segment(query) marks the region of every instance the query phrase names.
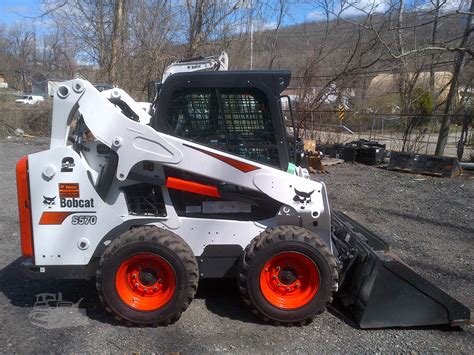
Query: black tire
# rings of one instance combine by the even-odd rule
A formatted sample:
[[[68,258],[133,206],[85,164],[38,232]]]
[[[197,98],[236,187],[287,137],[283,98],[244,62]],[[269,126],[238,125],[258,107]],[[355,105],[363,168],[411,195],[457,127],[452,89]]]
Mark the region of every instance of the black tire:
[[[324,242],[315,234],[303,228],[294,226],[280,226],[265,230],[250,243],[245,250],[240,262],[238,280],[240,293],[245,303],[251,311],[266,322],[272,322],[276,325],[280,324],[301,325],[306,324],[313,320],[315,316],[324,312],[328,303],[332,302],[332,294],[337,290],[338,274],[336,260]],[[288,252],[302,255],[316,266],[316,270],[319,275],[319,288],[314,296],[306,303],[299,308],[283,309],[274,305],[265,299],[260,282],[260,276],[265,265],[274,257]]]
[[[151,226],[144,226],[132,229],[122,234],[108,245],[100,260],[96,276],[96,285],[99,297],[108,312],[113,313],[116,319],[124,321],[130,325],[165,325],[175,322],[187,308],[193,299],[198,285],[198,267],[196,259],[191,249],[184,240],[172,232]],[[174,275],[174,290],[171,294],[169,301],[159,308],[151,310],[138,310],[125,303],[120,296],[116,287],[116,274],[123,262],[138,255],[150,255],[154,258],[165,261]],[[158,282],[156,278],[153,282]]]

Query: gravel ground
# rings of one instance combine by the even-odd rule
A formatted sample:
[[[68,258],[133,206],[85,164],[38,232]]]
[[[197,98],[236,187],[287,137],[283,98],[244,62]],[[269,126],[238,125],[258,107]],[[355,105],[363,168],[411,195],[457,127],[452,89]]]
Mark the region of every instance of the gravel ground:
[[[122,326],[105,314],[99,305],[93,284],[82,281],[46,281],[24,280],[19,271],[19,239],[14,172],[17,159],[23,155],[48,148],[45,141],[0,141],[0,180],[4,185],[0,192],[0,331],[0,352],[89,352],[93,351],[128,352],[208,352],[219,351],[242,352],[388,352],[397,351],[474,353],[473,326],[456,329],[434,327],[428,328],[375,330],[361,330],[328,311],[306,327],[277,327],[261,324],[242,306],[235,284],[226,282],[206,282],[201,284],[196,298],[178,322],[168,327],[150,328],[133,328]],[[392,249],[419,273],[473,309],[474,262],[473,253],[474,224],[473,219],[474,177],[467,175],[451,180],[389,172],[372,167],[342,164],[329,168],[329,174],[316,176],[327,183],[332,208],[342,210],[386,239],[391,245]],[[35,307],[35,295],[43,293],[61,294],[64,301],[74,302],[77,306],[47,309],[46,318],[38,318],[42,308]]]

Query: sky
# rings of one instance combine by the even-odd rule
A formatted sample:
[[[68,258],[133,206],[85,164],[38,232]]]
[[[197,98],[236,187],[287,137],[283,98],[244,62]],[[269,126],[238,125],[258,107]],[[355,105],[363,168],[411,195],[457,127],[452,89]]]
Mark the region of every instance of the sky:
[[[0,0],[0,23],[10,25],[16,22],[34,21],[25,17],[26,16],[34,17],[41,13],[41,0]],[[284,19],[284,25],[288,25],[298,23],[302,23],[306,21],[318,21],[326,18],[322,15],[322,10],[316,4],[316,0],[307,0],[303,1],[289,0],[288,16]],[[355,16],[362,13],[356,8],[363,9],[368,9],[375,5],[376,11],[385,11],[388,7],[387,3],[391,0],[345,0],[354,4],[356,6],[347,8],[343,13],[344,16]],[[411,7],[416,4],[419,8],[428,5],[430,0],[407,0],[407,6]],[[464,2],[467,0],[446,0],[446,9],[459,7],[459,2]],[[271,19],[269,22],[265,28],[271,28]]]
[[[24,21],[25,19],[23,15],[30,16],[34,16],[39,14],[39,1],[35,0],[0,0],[0,22],[9,25],[18,22]]]
[[[25,16],[35,17],[41,13],[40,8],[41,0],[0,0],[0,22],[8,25],[16,22],[29,21]],[[315,13],[316,6],[309,1],[305,1],[300,3],[294,3],[289,5],[289,14],[286,19],[286,25],[291,24],[314,20],[318,18],[317,10]],[[374,1],[378,1],[376,0],[356,0],[361,2]],[[294,0],[290,0],[290,2],[294,2]]]
[[[0,22],[8,25],[26,20],[25,16],[35,17],[41,13],[40,7],[41,5],[41,0],[0,0]],[[306,13],[309,12],[308,5],[303,5],[300,4],[292,6],[291,16],[295,18],[297,22],[304,22]],[[295,20],[291,20],[293,23]]]

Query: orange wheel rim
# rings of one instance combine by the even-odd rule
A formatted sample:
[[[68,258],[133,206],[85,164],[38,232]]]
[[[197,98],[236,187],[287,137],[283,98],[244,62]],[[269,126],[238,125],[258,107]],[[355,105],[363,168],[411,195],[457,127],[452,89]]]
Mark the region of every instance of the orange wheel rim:
[[[283,252],[272,257],[263,267],[260,274],[260,288],[263,295],[270,304],[278,308],[287,310],[296,309],[304,306],[310,302],[318,292],[320,282],[319,271],[313,260],[303,254],[296,252]]]
[[[123,302],[132,308],[141,311],[152,311],[160,308],[167,304],[175,293],[176,285],[176,277],[173,269],[169,263],[163,258],[155,254],[141,253],[130,257],[121,263],[116,273],[115,280],[116,291]]]

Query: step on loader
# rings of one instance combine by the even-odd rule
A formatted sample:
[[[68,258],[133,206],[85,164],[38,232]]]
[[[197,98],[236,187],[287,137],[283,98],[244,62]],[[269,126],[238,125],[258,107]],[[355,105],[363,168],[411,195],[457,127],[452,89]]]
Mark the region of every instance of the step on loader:
[[[470,310],[420,276],[390,252],[384,241],[340,212],[331,212],[325,184],[310,179],[306,169],[295,165],[297,161],[296,137],[289,138],[281,104],[282,92],[290,82],[290,71],[205,71],[170,75],[160,86],[150,110],[133,100],[124,91],[117,88],[100,92],[86,80],[77,79],[61,83],[54,98],[50,149],[23,157],[17,164],[17,180],[23,266],[26,275],[37,278],[82,278],[95,280],[99,297],[106,310],[127,323],[146,325],[168,324],[176,321],[192,301],[200,280],[208,278],[235,278],[243,300],[252,312],[265,321],[277,324],[306,324],[333,303],[344,309],[364,328],[403,327],[469,322]]]

